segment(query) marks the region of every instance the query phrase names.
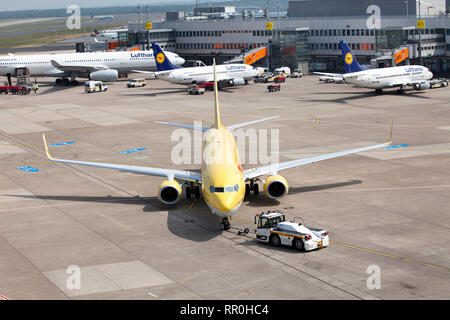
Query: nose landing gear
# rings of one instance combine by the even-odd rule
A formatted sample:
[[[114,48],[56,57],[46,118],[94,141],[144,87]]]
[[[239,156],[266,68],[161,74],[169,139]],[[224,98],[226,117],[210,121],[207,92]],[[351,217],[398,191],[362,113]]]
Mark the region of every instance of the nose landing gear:
[[[224,231],[229,230],[231,227],[231,225],[228,218],[223,218],[223,219],[220,225],[220,229]]]

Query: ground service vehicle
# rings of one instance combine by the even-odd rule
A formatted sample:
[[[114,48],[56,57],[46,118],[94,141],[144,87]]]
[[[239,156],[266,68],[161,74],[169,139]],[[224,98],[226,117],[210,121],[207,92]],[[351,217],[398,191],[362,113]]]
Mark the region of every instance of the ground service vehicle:
[[[311,251],[315,249],[327,247],[329,244],[329,239],[328,232],[325,230],[311,228],[307,227],[300,223],[286,221],[285,214],[278,211],[269,211],[255,215],[255,222],[257,224],[256,239],[262,242],[269,243],[275,246],[285,245],[294,247],[299,250]]]
[[[431,82],[431,88],[438,88],[447,87],[448,85],[448,80],[446,79],[438,79],[436,80]]]
[[[8,86],[9,88],[9,92],[14,95],[29,95],[31,91],[31,88],[23,86],[17,85],[13,86]],[[6,91],[5,93],[7,93]]]
[[[277,76],[278,75],[289,77],[291,76],[291,69],[288,67],[280,67],[282,68],[278,68],[274,70],[274,72]]]
[[[290,77],[293,78],[299,78],[303,77],[303,74],[300,69],[295,69],[294,72],[292,72]]]
[[[85,92],[88,93],[98,92],[107,91],[107,85],[100,81],[86,81],[85,84]]]
[[[144,78],[141,78],[137,79],[132,79],[127,83],[127,87],[129,88],[134,87],[132,88],[139,87],[144,87],[146,84],[146,82]]]
[[[282,76],[277,76],[276,78],[275,76],[274,82],[277,83],[284,83],[286,81],[286,77]]]
[[[280,91],[281,87],[281,85],[279,84],[274,84],[267,86],[268,91],[271,92]]]
[[[189,84],[188,90],[187,92],[192,95],[203,95],[205,92],[205,86],[194,84],[190,85]]]
[[[9,86],[0,86],[0,94],[8,94],[9,92]]]

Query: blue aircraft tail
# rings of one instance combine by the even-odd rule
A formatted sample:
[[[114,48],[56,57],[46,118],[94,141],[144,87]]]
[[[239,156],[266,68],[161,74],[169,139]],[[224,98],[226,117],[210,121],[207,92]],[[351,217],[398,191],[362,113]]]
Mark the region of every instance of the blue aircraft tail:
[[[179,69],[182,67],[172,64],[158,44],[154,43],[152,43],[152,47],[154,54],[156,64],[158,72],[159,71],[165,71],[177,69]]]
[[[367,68],[361,66],[358,62],[356,58],[351,50],[347,44],[346,41],[341,40],[340,43],[345,70],[346,73],[350,73],[362,71],[367,70]]]

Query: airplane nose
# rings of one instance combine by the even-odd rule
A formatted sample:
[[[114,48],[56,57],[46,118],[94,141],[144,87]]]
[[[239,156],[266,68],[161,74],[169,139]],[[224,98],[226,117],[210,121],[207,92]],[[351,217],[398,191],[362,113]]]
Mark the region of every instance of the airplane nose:
[[[233,196],[228,196],[230,197],[225,197],[220,199],[219,202],[219,207],[218,209],[223,212],[227,212],[232,211],[235,207],[235,197]]]

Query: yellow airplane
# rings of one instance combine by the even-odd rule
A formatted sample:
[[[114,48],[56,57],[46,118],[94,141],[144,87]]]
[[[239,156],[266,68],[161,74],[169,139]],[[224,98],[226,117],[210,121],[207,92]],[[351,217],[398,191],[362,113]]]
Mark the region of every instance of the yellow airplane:
[[[377,148],[385,147],[392,143],[392,136],[393,124],[391,128],[389,142],[339,152],[283,162],[254,168],[244,171],[241,165],[235,139],[232,134],[233,130],[276,118],[277,116],[234,125],[227,127],[223,125],[220,118],[216,66],[214,62],[215,120],[214,126],[210,128],[163,122],[157,122],[167,125],[204,131],[205,135],[203,146],[203,159],[201,174],[197,172],[115,164],[55,159],[50,155],[45,136],[43,138],[48,159],[56,162],[105,168],[147,175],[166,177],[159,187],[158,198],[162,203],[169,205],[177,203],[182,197],[183,191],[183,185],[186,185],[186,196],[189,197],[193,191],[196,197],[200,198],[200,188],[204,199],[211,212],[222,218],[220,229],[225,230],[230,228],[229,220],[242,204],[245,197],[252,190],[255,195],[259,193],[258,181],[262,182],[265,196],[271,199],[280,199],[288,193],[289,188],[286,179],[278,174],[279,171],[333,158]],[[268,176],[263,181],[259,178],[263,176]]]

